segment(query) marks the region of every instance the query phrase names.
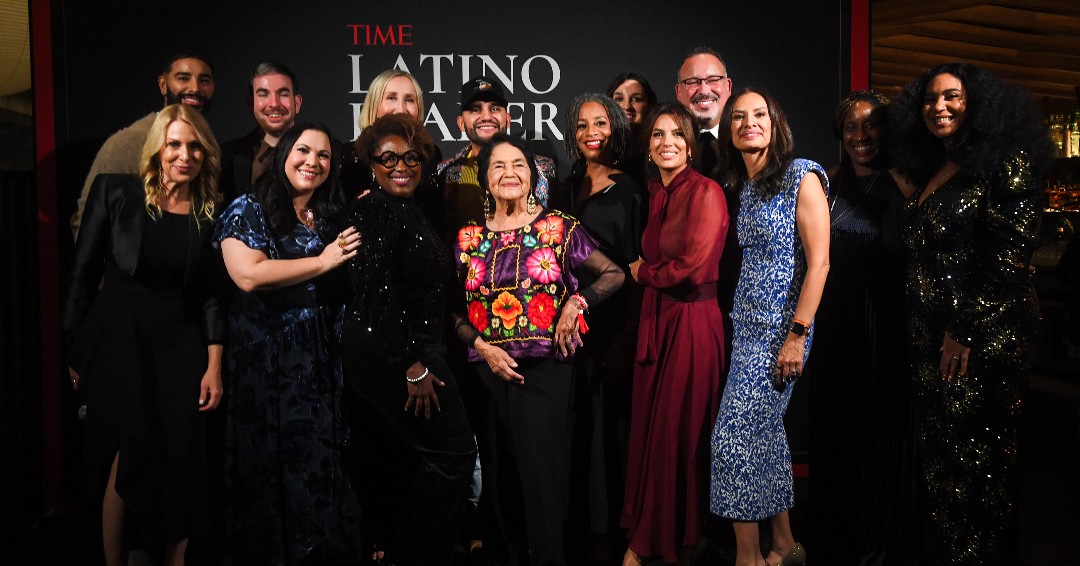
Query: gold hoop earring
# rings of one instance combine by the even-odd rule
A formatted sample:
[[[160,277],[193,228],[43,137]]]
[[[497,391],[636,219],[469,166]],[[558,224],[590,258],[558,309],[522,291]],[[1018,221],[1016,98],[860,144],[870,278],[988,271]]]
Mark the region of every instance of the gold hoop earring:
[[[530,191],[528,198],[528,205],[527,210],[528,214],[535,214],[536,210],[537,202],[534,193]]]

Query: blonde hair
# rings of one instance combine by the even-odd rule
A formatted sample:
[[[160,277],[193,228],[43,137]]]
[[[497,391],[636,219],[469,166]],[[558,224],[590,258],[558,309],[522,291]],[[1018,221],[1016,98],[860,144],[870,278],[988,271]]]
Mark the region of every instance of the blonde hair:
[[[410,73],[396,69],[389,69],[381,73],[374,78],[369,86],[358,121],[358,125],[361,131],[376,121],[379,106],[389,81],[398,77],[406,77],[411,81],[416,91],[418,112],[417,121],[423,120],[425,110],[422,91],[418,82]]]
[[[195,132],[196,137],[204,150],[204,159],[197,178],[190,185],[193,201],[199,203],[200,208],[193,211],[197,219],[212,220],[216,203],[223,199],[218,187],[218,180],[221,171],[220,156],[220,149],[207,122],[200,112],[180,103],[167,106],[158,113],[152,125],[142,148],[139,171],[144,184],[146,209],[152,216],[161,217],[161,209],[157,202],[159,197],[164,196],[164,188],[161,183],[162,169],[160,154],[167,140],[167,129],[171,123],[178,120],[189,124]]]

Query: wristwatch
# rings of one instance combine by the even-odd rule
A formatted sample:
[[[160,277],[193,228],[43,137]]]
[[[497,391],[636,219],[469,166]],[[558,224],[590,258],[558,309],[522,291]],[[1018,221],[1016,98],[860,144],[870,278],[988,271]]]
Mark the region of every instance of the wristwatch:
[[[790,328],[790,332],[796,336],[799,337],[805,336],[808,330],[808,326],[798,321],[793,321]]]

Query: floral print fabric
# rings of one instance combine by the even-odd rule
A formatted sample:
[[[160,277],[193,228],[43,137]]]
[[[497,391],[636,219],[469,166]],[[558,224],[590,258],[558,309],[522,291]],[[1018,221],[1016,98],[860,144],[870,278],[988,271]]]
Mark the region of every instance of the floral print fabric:
[[[544,209],[534,222],[515,230],[493,231],[474,222],[468,223],[458,231],[455,246],[458,270],[463,282],[468,319],[486,342],[499,346],[514,358],[529,358],[562,357],[555,350],[552,340],[559,313],[566,299],[578,290],[579,283],[572,271],[583,262],[596,247],[596,242],[574,218],[556,210]],[[469,360],[476,362],[482,358],[470,347]]]

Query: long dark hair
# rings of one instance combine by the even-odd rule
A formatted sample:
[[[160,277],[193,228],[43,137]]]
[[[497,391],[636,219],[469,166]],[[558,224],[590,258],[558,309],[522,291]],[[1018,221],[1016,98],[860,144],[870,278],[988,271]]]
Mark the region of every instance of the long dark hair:
[[[1025,151],[1029,156],[1037,179],[1053,159],[1053,149],[1041,114],[1027,93],[982,68],[966,63],[953,62],[934,67],[909,84],[889,107],[889,120],[892,139],[890,143],[894,164],[918,186],[924,187],[946,158],[960,164],[962,175],[982,176],[999,166],[1008,155],[1018,150]],[[944,143],[927,129],[923,115],[924,94],[929,81],[944,72],[958,78],[964,87],[966,99],[966,117],[960,129],[952,138],[951,148],[946,150]]]
[[[766,195],[777,195],[782,189],[783,178],[788,167],[794,158],[794,142],[792,133],[786,116],[775,99],[765,90],[752,86],[743,88],[729,97],[722,112],[718,130],[721,149],[717,167],[723,186],[731,188],[741,187],[744,183],[750,180],[740,151],[734,147],[731,134],[732,112],[734,105],[741,96],[751,93],[758,94],[765,100],[771,123],[771,136],[764,168],[756,179]]]
[[[649,110],[658,103],[657,95],[646,78],[634,72],[623,72],[616,76],[609,84],[605,92],[607,96],[613,98],[615,90],[623,83],[629,81],[634,81],[640,84],[643,89]]]
[[[254,189],[255,197],[262,206],[272,234],[277,237],[282,237],[290,233],[298,221],[293,205],[291,192],[293,188],[285,173],[286,161],[293,147],[303,132],[310,130],[322,132],[329,138],[332,149],[334,139],[328,127],[318,123],[309,122],[295,125],[284,134],[273,151],[271,168],[259,179]],[[314,210],[317,217],[331,220],[319,235],[323,241],[330,241],[337,230],[336,223],[337,217],[344,210],[345,202],[339,178],[341,156],[338,150],[332,150],[329,174],[325,182],[314,191],[308,202],[308,207]]]

